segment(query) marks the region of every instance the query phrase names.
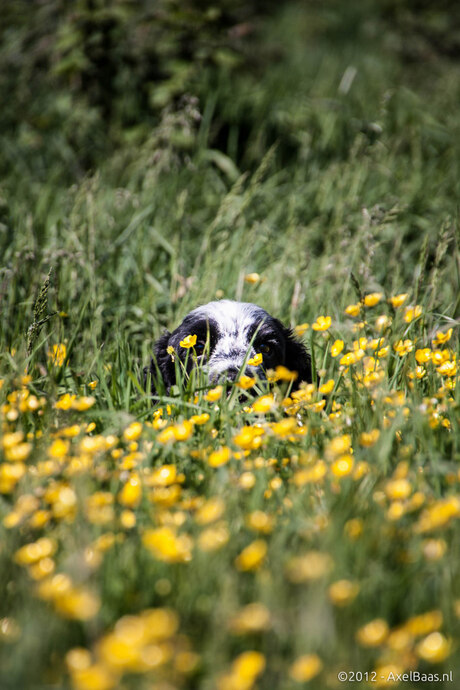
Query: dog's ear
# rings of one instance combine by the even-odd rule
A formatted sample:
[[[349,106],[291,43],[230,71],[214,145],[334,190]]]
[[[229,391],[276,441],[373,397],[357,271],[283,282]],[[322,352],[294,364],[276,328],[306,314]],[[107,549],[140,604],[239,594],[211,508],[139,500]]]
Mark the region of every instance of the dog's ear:
[[[313,379],[312,375],[311,358],[307,350],[303,344],[297,341],[292,331],[286,328],[285,330],[285,365],[289,370],[298,372],[298,376],[294,384],[294,389],[298,387],[303,380],[308,383],[312,383]]]
[[[148,375],[151,374],[151,390],[152,396],[156,394],[162,383],[167,393],[175,383],[175,368],[171,356],[167,351],[170,333],[166,332],[155,342],[153,356],[151,359],[150,366],[144,368],[144,388],[146,387]]]

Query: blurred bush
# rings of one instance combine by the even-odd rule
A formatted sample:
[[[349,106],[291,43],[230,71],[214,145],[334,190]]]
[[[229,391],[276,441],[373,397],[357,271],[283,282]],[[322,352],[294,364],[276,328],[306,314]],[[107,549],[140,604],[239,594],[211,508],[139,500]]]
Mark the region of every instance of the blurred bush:
[[[0,176],[8,175],[10,183],[23,185],[26,178],[68,185],[96,168],[116,150],[124,150],[134,157],[141,146],[152,141],[152,132],[164,121],[165,113],[183,109],[183,101],[198,96],[198,110],[204,115],[199,138],[175,141],[175,145],[186,150],[197,144],[208,149],[218,149],[243,168],[260,162],[269,146],[280,141],[279,156],[286,162],[305,148],[305,130],[297,124],[304,116],[298,103],[281,105],[286,94],[279,90],[282,80],[271,86],[269,73],[283,63],[284,53],[291,51],[288,34],[282,44],[265,30],[259,34],[260,21],[270,14],[282,22],[288,8],[298,7],[300,21],[305,24],[303,54],[299,57],[310,74],[320,67],[323,53],[316,59],[313,46],[317,37],[322,36],[336,55],[351,46],[385,36],[381,43],[388,52],[419,63],[438,57],[457,59],[460,54],[460,10],[457,3],[444,0],[434,5],[426,0],[365,0],[344,3],[340,0],[276,3],[272,0],[217,0],[211,3],[204,0],[117,0],[18,0],[3,4],[0,37]],[[347,155],[356,131],[350,117],[341,123],[328,145],[333,157]],[[321,113],[320,120],[308,123],[309,147],[328,123]],[[284,68],[286,89],[293,93],[299,71]]]
[[[274,3],[255,0],[220,0],[215,4],[197,0],[79,0],[71,3],[60,0],[20,0],[4,4],[0,40],[0,91],[3,95],[0,119],[4,165],[20,166],[18,159],[23,151],[35,152],[35,165],[47,167],[57,158],[67,162],[70,173],[78,173],[92,167],[116,145],[141,141],[158,119],[159,111],[192,89],[203,68],[224,67],[231,70],[249,59],[247,47],[258,16],[270,10]]]

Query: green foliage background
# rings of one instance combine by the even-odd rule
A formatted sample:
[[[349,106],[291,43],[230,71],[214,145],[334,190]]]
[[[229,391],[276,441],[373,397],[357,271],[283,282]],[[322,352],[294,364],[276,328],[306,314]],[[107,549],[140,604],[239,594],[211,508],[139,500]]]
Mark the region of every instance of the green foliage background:
[[[457,3],[413,0],[299,2],[131,0],[2,2],[0,36],[0,369],[2,402],[28,364],[36,391],[52,403],[62,392],[82,392],[89,381],[98,378],[98,430],[120,431],[127,421],[149,409],[134,383],[162,329],[174,327],[190,308],[219,296],[256,302],[292,326],[328,313],[341,334],[352,336],[343,308],[360,297],[357,292],[410,293],[410,302],[423,305],[424,319],[420,335],[426,345],[437,329],[458,325],[460,269],[458,215],[460,184],[460,16]],[[60,620],[40,639],[36,632],[49,624],[47,614],[39,607],[34,634],[13,656],[12,687],[57,687],[44,680],[57,639],[63,655],[70,645],[86,644],[86,633],[76,625],[64,637]],[[105,625],[126,612],[121,582],[134,592],[142,580],[128,549],[104,567]],[[458,568],[434,573],[428,593],[416,582],[405,616],[437,605],[458,591]],[[30,611],[30,596],[9,556],[28,535],[13,536],[1,553],[2,579],[13,610]],[[444,473],[457,471],[458,443],[442,443],[434,432],[422,440],[420,455],[443,465],[434,472],[437,498],[445,490]],[[183,609],[190,630],[205,631],[212,617],[204,602],[201,613],[193,609],[194,581],[178,574],[182,590],[174,605]],[[391,571],[390,556],[381,553],[376,578],[386,593],[381,615],[397,610],[411,585],[399,572],[392,581],[395,597],[382,584]],[[67,362],[61,370],[50,368],[46,352],[59,341],[67,343]],[[49,287],[38,318],[33,306],[51,269]],[[355,432],[366,430],[366,402],[362,402]],[[384,477],[392,463],[390,443],[380,461]],[[212,596],[218,597],[218,577],[226,577],[225,568],[216,565]],[[280,541],[280,553],[294,540],[289,527]],[[328,545],[340,551],[341,533],[330,533]],[[54,429],[52,414],[41,422],[46,436]],[[243,279],[247,273],[259,272],[261,280],[253,286]],[[360,577],[373,546],[361,552]],[[283,602],[299,625],[288,591]],[[11,508],[10,496],[1,497],[2,516]],[[207,640],[207,664],[216,650],[212,640]],[[205,578],[209,567],[201,562],[195,575]],[[346,499],[336,510],[348,518]],[[222,646],[220,665],[227,663],[222,639]],[[291,639],[283,636],[286,656]],[[38,428],[24,421],[25,432]],[[212,621],[211,639],[220,623]],[[367,619],[378,614],[367,606]],[[103,367],[112,365],[109,381]],[[367,603],[375,592],[369,584]]]
[[[270,3],[139,2],[82,0],[71,4],[59,2],[6,3],[0,57],[0,129],[1,173],[2,332],[10,344],[20,339],[36,292],[50,266],[54,266],[61,308],[74,322],[83,298],[92,301],[87,314],[93,336],[105,339],[115,326],[132,331],[139,346],[198,300],[212,298],[218,288],[230,297],[241,291],[238,277],[246,270],[263,271],[267,280],[252,297],[291,320],[333,304],[340,310],[350,297],[350,270],[363,279],[366,289],[380,286],[391,292],[411,283],[425,242],[423,273],[431,268],[442,233],[449,245],[444,261],[453,259],[459,181],[458,66],[458,12],[447,2],[433,10],[421,3],[288,3],[277,9]],[[444,303],[454,310],[457,296],[451,280],[437,282]],[[300,280],[302,297],[295,314],[287,312],[295,280]],[[178,299],[177,288],[184,279],[194,283]]]

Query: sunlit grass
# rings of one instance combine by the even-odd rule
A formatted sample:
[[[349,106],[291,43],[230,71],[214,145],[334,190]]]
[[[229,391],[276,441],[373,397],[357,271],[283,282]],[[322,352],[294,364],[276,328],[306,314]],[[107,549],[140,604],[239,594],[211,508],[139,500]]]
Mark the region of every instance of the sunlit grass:
[[[135,389],[139,414],[110,412],[101,382],[89,376],[73,391],[38,397],[32,375],[15,378],[2,406],[0,487],[3,497],[4,566],[14,579],[14,591],[1,622],[2,638],[12,651],[11,661],[20,656],[31,615],[55,621],[37,643],[45,657],[50,644],[60,650],[61,661],[41,657],[39,665],[81,689],[117,687],[122,679],[140,688],[159,681],[189,687],[205,678],[217,688],[251,688],[277,674],[285,687],[314,678],[327,685],[330,672],[352,668],[350,661],[369,672],[384,673],[450,668],[459,595],[455,590],[455,562],[448,557],[458,540],[458,449],[457,338],[452,327],[425,335],[430,314],[404,306],[404,299],[365,297],[354,315],[338,322],[321,314],[304,334],[319,365],[320,382],[292,392],[289,372],[270,373],[271,389],[241,402],[221,388],[178,386],[182,394],[151,406],[147,395]],[[66,368],[64,343],[50,347],[49,371]],[[193,336],[183,343],[193,352]],[[256,381],[242,387],[257,390]]]
[[[365,16],[367,3],[326,4],[324,10],[288,4],[277,19],[261,25],[261,37],[275,57],[264,74],[222,71],[219,83],[199,82],[201,121],[185,106],[168,112],[141,147],[129,140],[69,188],[61,158],[36,181],[24,156],[0,187],[0,584],[0,671],[2,690],[37,688],[165,690],[279,690],[337,688],[339,671],[360,673],[375,688],[403,673],[439,674],[458,668],[460,601],[459,389],[458,70],[454,61],[423,62],[424,78],[378,38],[376,15]],[[258,303],[293,329],[309,349],[317,383],[293,389],[295,374],[283,368],[267,373],[269,383],[242,376],[234,386],[209,385],[202,369],[186,375],[176,356],[177,384],[167,395],[160,382],[155,397],[145,392],[143,373],[157,338],[198,304],[222,297]],[[215,109],[235,123],[221,152],[207,149]],[[338,31],[350,5],[362,19],[353,42]],[[357,73],[346,94],[342,79],[350,65]],[[194,358],[193,332],[182,343]]]

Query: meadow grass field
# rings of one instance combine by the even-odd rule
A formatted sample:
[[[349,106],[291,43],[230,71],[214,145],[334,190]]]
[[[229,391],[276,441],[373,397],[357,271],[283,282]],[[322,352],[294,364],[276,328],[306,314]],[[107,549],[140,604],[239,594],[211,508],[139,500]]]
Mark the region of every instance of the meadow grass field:
[[[257,690],[357,687],[454,688],[459,683],[460,571],[459,296],[460,64],[430,43],[428,33],[386,22],[373,3],[327,3],[319,6],[290,3],[259,21],[250,68],[230,68],[228,54],[219,67],[194,76],[181,98],[165,106],[142,142],[131,131],[99,155],[96,140],[87,139],[98,162],[83,170],[79,154],[45,110],[0,137],[3,176],[0,182],[0,687],[4,690]],[[242,378],[231,394],[194,376],[156,400],[144,392],[142,372],[163,329],[175,327],[192,307],[220,297],[255,302],[295,329],[310,351],[319,382],[293,392],[290,371],[269,372],[270,384]],[[69,99],[52,104],[70,118]]]

